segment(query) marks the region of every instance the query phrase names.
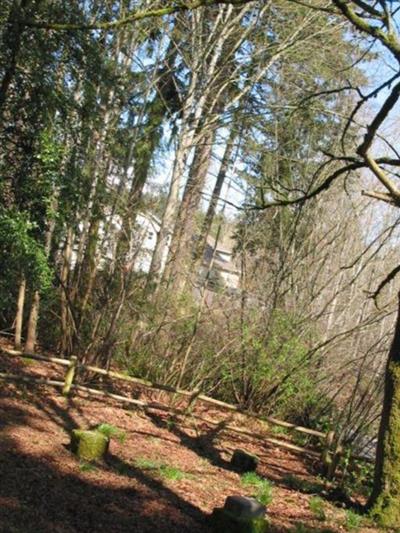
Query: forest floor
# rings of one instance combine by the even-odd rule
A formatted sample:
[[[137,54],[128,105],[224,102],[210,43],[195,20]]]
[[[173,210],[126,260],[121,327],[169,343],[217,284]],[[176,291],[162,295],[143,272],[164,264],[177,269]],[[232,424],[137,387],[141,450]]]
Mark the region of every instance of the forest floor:
[[[262,442],[218,431],[198,423],[196,430],[189,418],[186,425],[173,423],[165,413],[145,414],[139,410],[124,407],[118,402],[93,399],[83,394],[76,394],[70,399],[64,398],[52,387],[0,382],[0,532],[15,533],[131,532],[190,533],[211,532],[209,516],[215,507],[221,507],[229,494],[253,495],[254,489],[243,484],[241,476],[232,469],[229,461],[234,449],[241,448],[257,454],[261,460],[257,473],[271,482],[273,495],[268,511],[272,532],[331,532],[350,531],[349,518],[344,508],[323,500],[323,512],[312,501],[323,487],[321,479],[315,475],[316,465],[302,457],[266,444]],[[101,423],[109,423],[125,432],[125,441],[112,439],[109,456],[103,464],[91,465],[80,463],[68,449],[71,429],[78,427],[89,428]],[[53,365],[0,355],[0,371],[35,376],[61,377],[63,370]],[[356,531],[372,533],[379,530],[361,525]]]

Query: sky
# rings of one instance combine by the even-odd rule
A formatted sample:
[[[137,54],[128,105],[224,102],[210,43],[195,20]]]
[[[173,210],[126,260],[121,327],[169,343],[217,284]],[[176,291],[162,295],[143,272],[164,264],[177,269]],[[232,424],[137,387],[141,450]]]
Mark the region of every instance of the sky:
[[[367,94],[393,75],[398,69],[398,65],[380,45],[376,45],[373,50],[378,55],[373,61],[361,63],[361,67],[368,79],[368,85],[363,88],[363,93]],[[240,211],[233,206],[243,204],[245,196],[243,190],[239,185],[238,173],[244,168],[238,159],[227,177],[221,196],[223,200],[219,202],[219,209],[224,211],[224,215],[233,219]],[[155,173],[150,183],[167,188],[171,177],[174,155],[174,149],[164,152],[160,157],[160,164],[154,165]],[[370,99],[356,115],[357,122],[364,125],[370,121],[390,93],[390,87],[381,91],[376,98]],[[219,166],[219,162],[223,154],[223,143],[219,143],[214,149],[213,160],[210,166],[203,202],[203,207],[205,210],[215,182]],[[398,145],[399,126],[400,104],[394,108],[389,117],[385,122],[380,133],[386,137],[395,147],[400,149]],[[394,155],[382,141],[377,141],[375,145],[375,153],[381,155]],[[220,135],[224,138],[225,132],[221,131]],[[183,179],[182,191],[186,179]],[[225,204],[223,199],[229,200]],[[167,131],[167,136],[171,133]]]

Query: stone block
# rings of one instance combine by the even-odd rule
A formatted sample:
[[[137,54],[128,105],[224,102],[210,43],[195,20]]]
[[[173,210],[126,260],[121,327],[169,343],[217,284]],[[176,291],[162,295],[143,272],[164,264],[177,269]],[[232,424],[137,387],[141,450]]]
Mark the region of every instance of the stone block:
[[[227,497],[224,506],[224,510],[231,514],[233,516],[237,518],[249,519],[260,518],[265,518],[266,507],[259,502],[254,498],[247,497],[243,496],[236,495]]]
[[[218,508],[213,511],[211,518],[212,529],[214,533],[267,533],[269,526],[265,513],[267,509],[255,499],[241,496],[229,496],[225,502],[224,508]]]
[[[269,528],[268,522],[266,518],[237,518],[224,509],[220,508],[214,510],[211,516],[211,524],[213,533],[267,533]]]
[[[259,459],[256,455],[252,454],[240,449],[236,449],[233,454],[231,460],[231,465],[238,471],[243,473],[248,472],[255,471],[259,463]]]
[[[109,445],[109,438],[101,432],[94,430],[84,430],[76,429],[72,431],[71,438],[71,451],[76,454],[78,458],[87,461],[94,461],[102,459],[108,451]]]

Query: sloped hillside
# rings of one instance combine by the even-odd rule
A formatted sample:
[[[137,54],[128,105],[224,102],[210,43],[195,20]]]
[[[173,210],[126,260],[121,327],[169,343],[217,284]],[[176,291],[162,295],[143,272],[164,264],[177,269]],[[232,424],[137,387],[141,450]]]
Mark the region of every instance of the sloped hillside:
[[[265,479],[272,485],[272,501],[268,510],[272,531],[324,531],[336,532],[350,530],[349,513],[318,497],[323,489],[321,480],[314,475],[316,466],[300,457],[259,442],[228,434],[200,424],[195,425],[189,417],[186,422],[177,424],[165,412],[146,414],[138,410],[127,409],[116,402],[95,400],[83,394],[78,394],[67,400],[51,387],[1,382],[0,436],[0,532],[62,533],[111,531],[116,532],[211,532],[209,516],[215,506],[222,506],[227,496],[235,494],[254,495],[258,481]],[[68,448],[70,431],[76,427],[92,427],[104,422],[122,430],[112,441],[109,456],[103,464],[91,465],[79,462]],[[1,371],[32,375],[56,375],[59,369],[30,360],[11,359],[1,355]],[[229,462],[234,448],[243,448],[257,454],[261,460],[256,477],[247,479],[235,472]],[[378,531],[363,526],[358,531]]]

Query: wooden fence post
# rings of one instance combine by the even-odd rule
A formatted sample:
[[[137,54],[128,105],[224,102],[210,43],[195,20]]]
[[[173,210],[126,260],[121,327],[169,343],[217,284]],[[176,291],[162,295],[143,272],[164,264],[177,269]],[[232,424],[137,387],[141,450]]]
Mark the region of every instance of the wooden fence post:
[[[332,449],[335,437],[335,431],[329,431],[326,435],[325,441],[325,445],[321,455],[322,460],[325,472],[328,478],[330,478],[332,468],[333,460],[333,451]]]
[[[333,454],[331,463],[328,472],[328,479],[333,479],[335,475],[336,470],[340,460],[343,455],[343,451],[344,451],[343,447],[340,442],[337,442],[334,451],[333,449]]]
[[[186,414],[188,414],[190,415],[195,407],[195,406],[199,396],[201,392],[198,388],[198,390],[193,391],[193,393],[189,398],[189,400],[185,409]]]
[[[62,392],[63,396],[68,396],[70,392],[71,386],[72,385],[78,361],[76,356],[71,356],[68,369],[67,370],[65,377],[64,386]]]

